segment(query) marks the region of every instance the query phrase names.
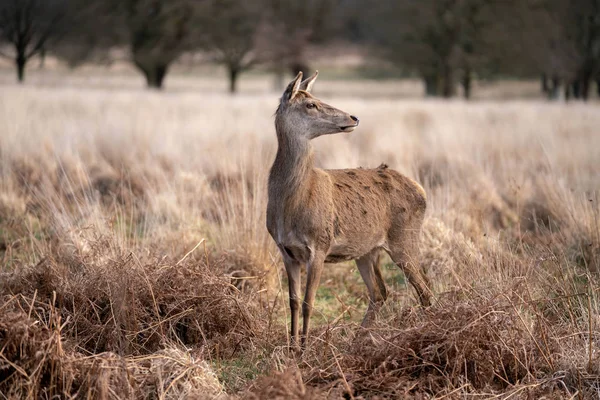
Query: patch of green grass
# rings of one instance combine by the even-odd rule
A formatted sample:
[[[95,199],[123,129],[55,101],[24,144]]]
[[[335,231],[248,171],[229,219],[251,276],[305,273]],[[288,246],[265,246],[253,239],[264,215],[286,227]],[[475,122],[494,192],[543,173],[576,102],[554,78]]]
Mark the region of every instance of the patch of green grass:
[[[316,326],[329,323],[338,318],[346,322],[351,321],[360,322],[367,305],[367,289],[354,262],[331,265],[326,265],[322,278],[321,283],[318,289],[315,301],[313,317],[311,322]]]
[[[368,292],[354,261],[340,264],[326,264],[319,287],[317,290],[311,323],[313,327],[330,323],[338,318],[345,322],[361,322],[368,304]],[[407,283],[405,275],[400,268],[396,266],[386,254],[382,259],[380,269],[389,292],[403,292],[407,290]],[[286,276],[283,278],[284,290],[283,295],[287,303],[288,289]],[[286,323],[284,315],[289,319],[289,312],[285,314],[281,313],[276,322]],[[302,278],[302,296],[303,298],[306,281],[304,272]]]
[[[407,283],[406,278],[403,271],[387,256],[382,260],[381,265],[381,269],[384,280],[389,290],[404,290]]]
[[[249,355],[244,355],[241,357],[229,360],[213,361],[211,366],[216,373],[219,380],[223,385],[228,393],[234,393],[243,390],[247,385],[251,381],[262,375],[266,374],[266,365],[263,361],[265,357],[253,357]]]

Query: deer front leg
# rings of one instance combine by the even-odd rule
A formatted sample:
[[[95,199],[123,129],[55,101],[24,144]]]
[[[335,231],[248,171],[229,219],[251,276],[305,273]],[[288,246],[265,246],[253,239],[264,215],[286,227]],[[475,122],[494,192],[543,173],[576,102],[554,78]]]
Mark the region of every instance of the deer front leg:
[[[305,295],[302,309],[303,311],[303,323],[302,344],[302,348],[304,348],[307,340],[310,323],[310,319],[313,309],[316,292],[318,288],[324,264],[325,254],[316,254],[312,262],[309,262],[307,268],[307,279]]]
[[[298,348],[299,318],[300,298],[299,298],[301,286],[301,264],[294,260],[289,260],[284,262],[288,278],[289,290],[289,301],[291,313],[291,346]]]

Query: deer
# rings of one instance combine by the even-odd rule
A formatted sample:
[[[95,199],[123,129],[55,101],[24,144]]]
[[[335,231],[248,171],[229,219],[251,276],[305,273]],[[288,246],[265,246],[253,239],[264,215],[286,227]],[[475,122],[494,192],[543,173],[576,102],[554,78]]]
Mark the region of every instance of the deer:
[[[432,294],[426,273],[418,264],[420,232],[426,209],[426,193],[418,183],[383,164],[376,169],[321,169],[315,167],[311,140],[324,135],[353,132],[359,125],[358,118],[325,103],[310,94],[318,76],[317,72],[305,80],[301,71],[286,87],[274,116],[278,147],[268,178],[267,229],[282,256],[289,283],[289,305],[291,312],[291,342],[296,349],[304,349],[308,336],[310,321],[316,293],[325,263],[336,263],[354,260],[368,291],[369,303],[361,325],[367,328],[387,297],[387,290],[378,261],[382,250],[388,253],[394,263],[403,270],[407,279],[415,290],[422,307],[431,306]],[[301,278],[301,269],[306,265],[306,286],[302,306],[303,326],[300,346],[298,342]]]

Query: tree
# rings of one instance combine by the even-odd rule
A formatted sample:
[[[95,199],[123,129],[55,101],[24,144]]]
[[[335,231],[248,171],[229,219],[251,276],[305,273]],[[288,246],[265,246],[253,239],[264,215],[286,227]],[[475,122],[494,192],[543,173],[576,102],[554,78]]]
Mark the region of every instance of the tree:
[[[66,35],[65,45],[57,48],[57,53],[71,65],[75,66],[90,59],[104,60],[112,48],[129,47],[132,62],[144,75],[148,87],[158,89],[162,88],[169,66],[185,51],[190,48],[189,39],[194,9],[193,5],[201,0],[69,0],[72,5],[71,12],[76,15]]]
[[[487,29],[496,22],[497,16],[489,12],[495,2],[480,0],[422,0],[418,1],[404,0],[382,0],[374,3],[363,22],[367,26],[361,30],[370,34],[369,39],[380,46],[383,56],[405,70],[420,75],[423,80],[426,95],[450,97],[455,94],[459,75],[466,97],[470,96],[473,73],[489,64],[486,57],[492,45],[486,36]]]
[[[567,23],[565,39],[573,42],[579,60],[579,64],[576,72],[576,76],[572,83],[578,90],[581,98],[587,100],[590,94],[590,87],[592,81],[600,76],[600,0],[575,0],[570,3],[569,13],[566,16]]]
[[[53,41],[58,40],[66,27],[65,19],[68,7],[66,0],[0,0],[0,44],[5,43],[12,47],[12,54],[3,52],[0,53],[4,57],[14,60],[17,70],[18,82],[24,82],[26,64],[30,59],[51,46]]]
[[[491,57],[496,40],[489,35],[490,28],[500,20],[497,13],[493,12],[495,5],[494,1],[478,0],[468,0],[459,2],[456,7],[456,11],[460,19],[460,25],[458,41],[458,65],[461,75],[460,82],[463,89],[464,98],[469,99],[471,95],[473,75],[489,68]]]
[[[599,76],[600,70],[600,0],[528,0],[519,2],[515,0],[513,4],[514,12],[512,21],[517,21],[510,28],[514,35],[519,36],[518,47],[513,44],[509,58],[512,60],[513,68],[519,66],[529,74],[542,74],[542,89],[551,98],[558,98],[561,86],[564,86],[566,98],[572,97],[587,99],[589,95],[591,82]]]
[[[188,0],[169,0],[168,2],[159,0],[125,0],[117,3],[122,9],[134,64],[145,76],[148,87],[160,89],[171,63],[176,60],[187,47],[193,8]]]
[[[109,51],[113,46],[119,46],[126,42],[127,35],[123,23],[119,19],[113,5],[105,0],[69,0],[69,26],[62,34],[61,41],[52,47],[52,53],[68,64],[69,68],[74,68],[85,62],[92,62],[99,63],[110,62]]]
[[[312,43],[322,44],[333,38],[338,29],[342,26],[343,20],[337,16],[339,0],[265,0],[264,12],[266,24],[264,28],[265,37],[267,38],[269,57],[275,70],[279,77],[279,86],[283,86],[282,81],[283,75],[286,68],[295,76],[300,70],[307,76],[311,75],[307,57],[307,47]]]
[[[227,68],[230,82],[230,92],[235,93],[237,89],[237,81],[239,74],[257,64],[262,60],[257,49],[257,37],[261,23],[261,8],[258,1],[232,0],[210,0],[207,4],[203,4],[199,10],[198,25],[199,42],[204,49],[208,51],[212,59],[216,62],[223,65]]]

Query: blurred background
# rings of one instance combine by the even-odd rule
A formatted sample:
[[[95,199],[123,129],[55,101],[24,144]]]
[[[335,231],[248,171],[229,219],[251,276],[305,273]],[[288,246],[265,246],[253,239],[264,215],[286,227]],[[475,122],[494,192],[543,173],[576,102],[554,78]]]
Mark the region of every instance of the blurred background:
[[[0,83],[31,82],[49,85],[78,84],[97,85],[99,79],[110,75],[112,85],[175,90],[265,92],[280,91],[289,77],[300,70],[307,74],[319,68],[322,78],[348,81],[369,80],[380,84],[361,89],[364,96],[498,98],[547,97],[551,99],[596,99],[600,92],[600,1],[594,0],[276,0],[0,0]],[[334,85],[332,91],[344,89]]]

